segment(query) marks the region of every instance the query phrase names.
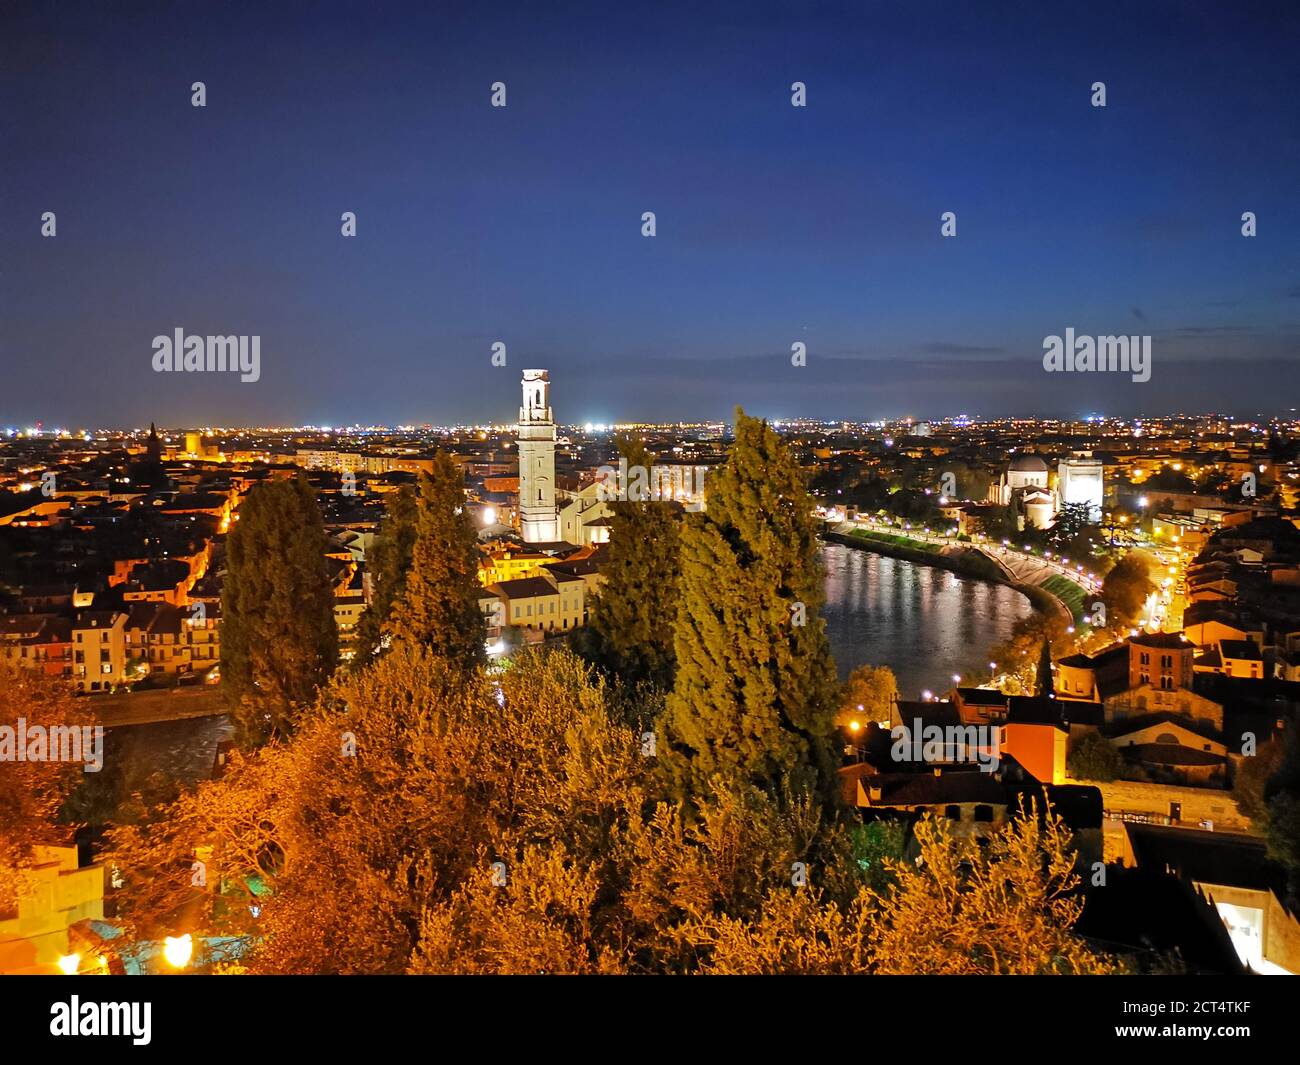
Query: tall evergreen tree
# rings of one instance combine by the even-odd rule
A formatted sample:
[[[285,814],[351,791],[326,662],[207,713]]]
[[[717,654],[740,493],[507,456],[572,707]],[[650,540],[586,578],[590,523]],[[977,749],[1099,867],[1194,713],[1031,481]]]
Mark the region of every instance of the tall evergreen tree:
[[[626,483],[617,501],[611,503],[609,556],[602,570],[604,581],[595,599],[589,629],[594,660],[630,684],[648,682],[661,689],[671,688],[675,661],[673,635],[678,599],[679,513],[673,503],[658,500],[629,498]],[[631,482],[649,487],[648,473],[654,461],[641,442],[624,438],[617,444],[629,474],[638,467],[648,475]]]
[[[379,531],[366,557],[370,577],[371,599],[357,624],[357,648],[353,666],[357,670],[369,664],[382,647],[385,627],[405,587],[406,579],[411,567],[416,536],[417,492],[415,486],[405,486],[389,496],[385,515]]]
[[[465,505],[463,476],[458,465],[445,452],[436,453],[431,474],[420,477],[411,567],[387,625],[394,637],[423,646],[457,666],[469,669],[483,661],[486,627],[478,602],[484,592],[478,578],[477,536]]]
[[[1047,638],[1044,638],[1040,651],[1037,674],[1036,694],[1041,697],[1054,695],[1054,688],[1050,642]]]
[[[254,486],[240,507],[239,520],[228,537],[226,575],[222,589],[221,676],[233,703],[233,713],[240,742],[250,747],[291,731],[298,712],[313,699],[318,688],[332,675],[338,660],[338,640],[333,611],[334,600],[326,562],[326,538],[313,490],[303,478],[273,481]]]
[[[711,479],[706,513],[689,516],[681,531],[680,604],[673,637],[677,666],[674,688],[665,701],[666,765],[677,791],[705,797],[720,777],[725,784],[755,784],[766,789],[811,787],[833,802],[838,786],[831,746],[836,689],[834,669],[820,612],[824,597],[812,505],[803,472],[772,428],[738,410],[734,440],[725,467]]]

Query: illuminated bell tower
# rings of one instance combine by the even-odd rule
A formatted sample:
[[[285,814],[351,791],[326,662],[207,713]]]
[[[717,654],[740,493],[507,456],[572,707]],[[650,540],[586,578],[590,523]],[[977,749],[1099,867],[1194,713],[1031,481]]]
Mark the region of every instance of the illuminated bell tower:
[[[559,536],[555,489],[555,462],[556,430],[549,404],[549,383],[547,370],[527,369],[523,371],[522,389],[523,403],[520,409],[518,427],[519,477],[519,513],[523,541],[529,543],[555,542]]]

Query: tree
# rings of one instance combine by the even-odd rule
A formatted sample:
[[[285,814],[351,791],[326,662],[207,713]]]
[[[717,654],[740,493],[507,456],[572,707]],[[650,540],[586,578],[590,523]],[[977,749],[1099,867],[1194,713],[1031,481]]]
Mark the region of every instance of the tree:
[[[1035,664],[1041,656],[1043,641],[1060,645],[1060,641],[1067,639],[1068,617],[1063,619],[1057,611],[1035,610],[1013,625],[1010,637],[998,644],[990,653],[990,659],[999,663],[999,670],[1005,670],[1008,675],[1018,675],[1023,677],[1023,686],[1027,691],[1035,675]]]
[[[812,506],[801,468],[770,426],[737,410],[734,442],[724,467],[712,477],[707,512],[688,516],[681,535],[681,599],[673,635],[677,666],[674,688],[666,700],[664,762],[678,794],[706,795],[714,778],[769,787],[787,778],[797,787],[813,786],[832,803],[837,799],[837,778],[830,746],[835,704],[834,673],[820,611],[823,595]]]
[[[1280,864],[1287,871],[1289,902],[1300,905],[1300,740],[1294,730],[1288,730],[1277,769],[1263,788],[1267,803],[1267,815],[1264,821],[1264,833],[1267,841],[1269,857]]]
[[[984,843],[953,839],[945,821],[926,816],[914,830],[921,850],[919,861],[894,864],[896,881],[887,895],[873,897],[866,926],[871,971],[887,975],[1075,975],[1113,972],[1114,965],[1094,953],[1072,930],[1083,908],[1070,832],[1051,811],[1023,811]]]
[[[1120,559],[1104,577],[1102,587],[1102,598],[1107,608],[1120,624],[1127,626],[1138,618],[1149,595],[1156,590],[1151,578],[1148,564],[1140,555],[1130,552]]]
[[[1077,560],[1087,559],[1093,556],[1100,544],[1100,525],[1094,521],[1090,503],[1066,503],[1057,517],[1050,531],[1049,541],[1063,554]]]
[[[92,727],[93,717],[84,701],[76,700],[67,685],[41,674],[38,670],[16,667],[0,656],[0,749],[0,913],[10,913],[27,890],[36,845],[53,842],[58,834],[56,816],[63,801],[82,779],[96,775],[85,770],[94,763],[94,752],[85,750],[86,729]],[[43,737],[45,755],[54,754],[53,744],[63,753],[81,753],[82,761],[49,757],[18,757],[19,729],[25,729],[24,754],[38,736]],[[71,737],[67,729],[77,729],[76,746],[55,737]]]
[[[1120,778],[1126,764],[1124,758],[1114,744],[1097,732],[1086,732],[1070,744],[1067,760],[1067,770],[1072,779],[1109,782]]]
[[[863,725],[868,721],[888,723],[899,693],[895,675],[889,667],[864,665],[854,669],[841,688],[835,722],[841,725],[856,718]]]
[[[402,595],[412,563],[418,511],[416,488],[408,485],[389,495],[385,516],[379,531],[367,555],[372,597],[357,624],[357,647],[353,665],[356,669],[364,668],[383,647],[385,626],[389,623],[394,605]]]
[[[332,675],[338,659],[337,631],[333,613],[334,599],[326,563],[326,540],[314,493],[304,479],[258,483],[248,494],[228,541],[227,570],[222,593],[221,671],[224,685],[231,696],[237,733],[244,747],[290,732],[299,709],[311,703],[317,690]]]
[[[477,536],[465,507],[463,476],[458,465],[443,451],[434,455],[432,472],[421,475],[410,570],[387,625],[395,638],[423,645],[462,669],[470,669],[483,660],[486,625],[478,602],[484,593],[478,578]]]
[[[1039,818],[1032,812],[1019,816],[984,842],[953,839],[943,821],[926,816],[914,830],[922,853],[916,861],[886,860],[893,877],[884,889],[864,887],[848,905],[838,905],[813,888],[775,888],[766,895],[760,913],[750,920],[722,913],[687,922],[681,932],[701,950],[700,972],[716,974],[1062,975],[1113,973],[1118,966],[1093,952],[1072,930],[1083,908],[1069,832],[1055,816]]]
[[[999,541],[1005,539],[1013,539],[1020,535],[1016,510],[1011,504],[1003,505],[990,504],[981,510],[977,517],[979,531],[990,540]]]
[[[579,868],[561,845],[545,851],[532,845],[524,850],[521,861],[511,870],[502,865],[494,870],[485,852],[466,882],[447,899],[427,907],[421,919],[418,943],[408,971],[414,974],[616,974],[626,971],[623,961],[609,945],[601,942],[593,923],[601,883],[597,868]]]
[[[673,503],[648,499],[621,499],[611,504],[609,558],[602,570],[604,581],[595,598],[589,626],[593,660],[631,685],[647,682],[663,690],[672,687],[674,671],[673,627],[678,607],[678,517]],[[636,440],[622,438],[618,449],[628,469],[651,470],[653,458]]]
[[[1267,790],[1271,781],[1282,765],[1285,746],[1279,737],[1275,736],[1260,746],[1253,757],[1244,757],[1235,774],[1233,784],[1233,798],[1240,812],[1250,820],[1254,831],[1262,834],[1266,829],[1268,817],[1268,805]]]
[[[257,973],[401,973],[410,965],[424,915],[456,902],[456,892],[502,860],[509,880],[525,886],[528,847],[542,848],[566,869],[629,867],[619,856],[629,820],[639,817],[646,798],[637,781],[649,770],[637,734],[610,715],[601,683],[569,652],[523,653],[498,680],[464,670],[419,644],[401,640],[364,671],[341,674],[286,741],[234,757],[223,776],[186,793],[147,822],[115,828],[106,861],[125,877],[119,919],[137,936],[173,935],[178,928],[255,939],[246,967]],[[206,864],[206,886],[194,885],[191,865],[199,855]],[[554,864],[543,855],[536,875],[545,877]],[[608,874],[602,873],[602,896],[612,894]]]
[[[1300,793],[1289,791],[1280,791],[1270,799],[1265,830],[1269,858],[1281,865],[1288,873],[1288,893],[1292,901],[1300,899]]]
[[[1045,637],[1042,643],[1038,661],[1036,681],[1036,695],[1040,697],[1051,697],[1055,691],[1053,678],[1051,649],[1050,640]]]
[[[827,819],[811,794],[722,781],[684,802],[665,801],[654,791],[654,750],[611,709],[601,677],[567,650],[524,653],[498,676],[464,672],[423,646],[401,640],[363,672],[340,675],[285,741],[234,757],[222,777],[183,794],[155,818],[115,829],[105,863],[125,878],[116,919],[132,938],[190,933],[246,937],[252,948],[239,964],[250,973],[1039,972],[1100,971],[1069,931],[1076,901],[1064,831],[1028,822],[987,846],[918,831],[922,865],[905,860],[900,824],[847,827]],[[194,861],[204,862],[204,883],[195,883]]]

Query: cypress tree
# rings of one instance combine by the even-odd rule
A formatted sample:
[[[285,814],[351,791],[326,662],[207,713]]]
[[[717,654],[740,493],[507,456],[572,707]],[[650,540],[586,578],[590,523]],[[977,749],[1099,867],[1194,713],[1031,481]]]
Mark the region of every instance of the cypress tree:
[[[812,787],[834,803],[838,787],[831,744],[836,689],[834,671],[820,611],[824,598],[811,500],[804,476],[788,449],[766,423],[738,412],[734,440],[725,467],[711,479],[706,513],[688,516],[681,530],[680,599],[674,634],[677,678],[665,706],[666,768],[678,793],[706,797],[717,777],[727,784],[753,784],[773,792]]]
[[[478,578],[477,536],[465,506],[463,479],[459,466],[446,453],[439,452],[434,455],[432,474],[421,474],[417,504],[411,566],[386,628],[397,638],[421,645],[458,667],[471,668],[483,661],[486,626],[478,603],[484,592]]]
[[[1041,696],[1051,696],[1054,692],[1050,641],[1045,638],[1041,647],[1037,671],[1037,688],[1036,695]]]
[[[222,591],[221,668],[240,742],[249,747],[291,732],[296,716],[334,672],[338,656],[337,631],[333,611],[334,601],[326,559],[326,538],[313,490],[303,478],[260,483],[248,493],[227,543],[227,569]]]
[[[648,499],[621,498],[611,504],[609,555],[602,572],[604,580],[594,602],[590,626],[594,660],[632,686],[646,681],[665,691],[672,686],[674,668],[673,629],[677,613],[678,591],[677,571],[679,518],[673,503]],[[629,471],[639,467],[648,473],[654,460],[640,442],[624,437],[617,445]]]
[[[357,624],[357,649],[353,664],[354,669],[364,668],[383,647],[384,629],[403,590],[411,567],[416,536],[417,492],[413,486],[404,486],[389,496],[384,520],[367,556],[371,588],[371,599]]]

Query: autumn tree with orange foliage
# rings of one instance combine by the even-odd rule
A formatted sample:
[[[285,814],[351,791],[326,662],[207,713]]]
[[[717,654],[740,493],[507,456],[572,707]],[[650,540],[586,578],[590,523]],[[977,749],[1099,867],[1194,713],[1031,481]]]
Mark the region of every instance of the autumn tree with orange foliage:
[[[864,888],[847,907],[839,907],[816,891],[770,893],[757,920],[748,923],[727,917],[691,923],[682,933],[708,952],[701,969],[708,973],[948,975],[1092,975],[1121,971],[1116,961],[1098,954],[1071,931],[1083,908],[1069,831],[1056,815],[1027,811],[982,842],[951,837],[945,821],[926,816],[915,827],[921,854],[916,861],[891,861],[892,886],[883,893]]]
[[[941,822],[920,823],[921,864],[887,859],[889,876],[867,878],[845,819],[829,816],[807,790],[777,783],[777,792],[719,776],[689,800],[671,798],[655,765],[656,752],[614,707],[607,688],[590,667],[566,650],[522,653],[505,672],[464,674],[426,647],[400,640],[368,669],[337,679],[288,740],[235,760],[223,778],[203,785],[149,823],[117,830],[112,860],[127,878],[122,912],[137,934],[219,931],[249,935],[252,948],[240,966],[252,973],[565,973],[1102,972],[1108,967],[1069,932],[1079,909],[1067,832],[1056,822],[1017,821],[982,846],[948,838]],[[208,888],[191,885],[195,853],[208,855]]]
[[[36,845],[67,841],[68,829],[57,826],[57,814],[65,798],[84,776],[85,762],[0,758],[0,912],[11,912],[26,888]],[[75,698],[67,684],[31,669],[22,669],[0,658],[0,726],[17,730],[21,718],[27,728],[79,727],[94,724],[87,705]]]

